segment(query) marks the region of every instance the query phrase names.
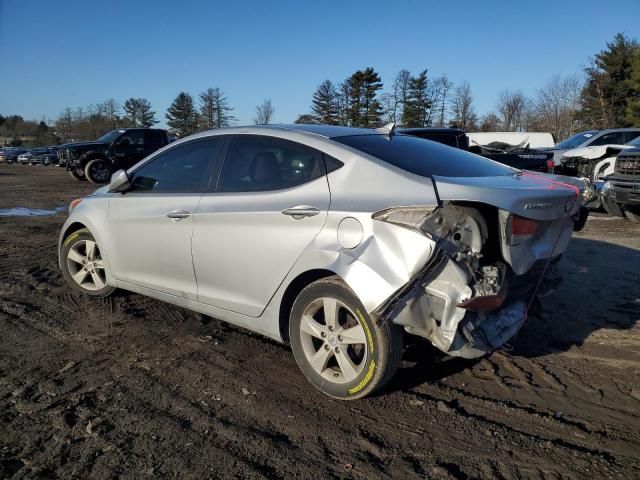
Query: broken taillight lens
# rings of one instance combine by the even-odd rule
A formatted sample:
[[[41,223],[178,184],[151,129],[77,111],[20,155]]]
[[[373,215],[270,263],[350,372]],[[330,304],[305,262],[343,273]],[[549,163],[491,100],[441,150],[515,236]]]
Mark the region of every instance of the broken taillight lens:
[[[422,234],[425,233],[419,228],[426,216],[434,211],[436,207],[434,206],[412,206],[408,207],[395,207],[378,211],[371,215],[373,219],[397,225],[417,231]]]
[[[508,226],[508,239],[507,243],[510,245],[516,245],[526,241],[533,237],[538,231],[540,227],[540,222],[535,220],[529,219],[515,215],[511,215]]]
[[[552,159],[548,159],[550,160],[547,160],[547,169],[548,173],[553,173],[554,171],[554,163]]]
[[[480,296],[472,298],[463,302],[458,305],[458,307],[469,310],[477,312],[481,312],[490,311],[498,309],[503,305],[505,298],[503,295],[488,295],[484,296]]]

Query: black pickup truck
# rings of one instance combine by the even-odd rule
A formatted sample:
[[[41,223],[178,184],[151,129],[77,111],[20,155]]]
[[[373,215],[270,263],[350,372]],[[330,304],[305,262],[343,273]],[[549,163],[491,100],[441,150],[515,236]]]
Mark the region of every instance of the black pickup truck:
[[[88,180],[93,183],[102,184],[109,182],[112,173],[120,169],[127,169],[150,154],[169,143],[169,138],[167,130],[142,128],[115,129],[94,141],[63,144],[58,147],[58,153],[59,163],[65,167],[74,178],[81,180]]]
[[[523,145],[515,146],[497,142],[484,146],[474,145],[470,147],[468,138],[463,130],[454,128],[402,128],[397,132],[434,141],[475,153],[515,168],[549,173],[553,173],[553,153],[529,148]]]

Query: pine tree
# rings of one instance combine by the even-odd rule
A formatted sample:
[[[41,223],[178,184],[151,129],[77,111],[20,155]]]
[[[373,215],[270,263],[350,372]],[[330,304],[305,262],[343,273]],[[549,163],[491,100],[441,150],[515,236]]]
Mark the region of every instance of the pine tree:
[[[198,125],[198,119],[192,96],[185,92],[180,92],[174,100],[168,110],[165,116],[167,120],[167,125],[181,138],[197,131]]]
[[[155,118],[155,113],[157,112],[151,110],[152,106],[148,100],[144,98],[139,98],[138,101],[138,121],[140,127],[149,128],[158,122]]]
[[[131,127],[139,127],[148,128],[159,122],[155,118],[155,111],[152,111],[150,102],[144,98],[134,98],[132,97],[125,101],[123,109],[127,115],[128,123]]]
[[[338,125],[338,110],[337,91],[333,84],[330,80],[326,80],[318,86],[316,91],[313,95],[312,105],[311,109],[319,123],[331,125]]]
[[[378,73],[374,71],[370,66],[363,71],[357,70],[346,82],[349,89],[350,96],[349,101],[350,105],[349,112],[349,125],[356,127],[374,127],[380,125],[382,113],[382,107],[377,97],[378,93],[382,88],[382,83]]]
[[[233,109],[229,105],[226,97],[220,88],[209,88],[205,91],[200,93],[199,97],[201,105],[200,107],[201,129],[209,129],[226,127],[236,120],[230,113]]]
[[[635,95],[631,80],[633,68],[632,61],[636,52],[640,49],[640,45],[635,39],[631,39],[620,33],[615,36],[613,42],[607,44],[607,48],[596,55],[592,65],[585,69],[587,79],[581,95],[582,112],[581,116],[586,126],[594,128],[607,128],[622,127],[630,125],[625,116],[627,112],[629,103]]]
[[[405,127],[424,127],[428,125],[429,111],[432,107],[428,92],[428,83],[427,70],[425,69],[416,77],[411,77],[409,81],[407,97],[403,109],[402,122]]]

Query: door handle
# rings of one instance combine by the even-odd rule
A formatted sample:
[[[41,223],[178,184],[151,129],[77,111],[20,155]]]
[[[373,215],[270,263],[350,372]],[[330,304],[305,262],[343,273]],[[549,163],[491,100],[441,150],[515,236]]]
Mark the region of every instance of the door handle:
[[[319,214],[320,210],[314,207],[306,205],[301,205],[299,206],[293,207],[286,209],[281,212],[282,214],[290,216],[298,220],[307,217],[311,217]]]
[[[178,209],[170,212],[165,215],[172,220],[172,221],[177,222],[183,219],[187,218],[191,216],[190,212],[182,209]]]

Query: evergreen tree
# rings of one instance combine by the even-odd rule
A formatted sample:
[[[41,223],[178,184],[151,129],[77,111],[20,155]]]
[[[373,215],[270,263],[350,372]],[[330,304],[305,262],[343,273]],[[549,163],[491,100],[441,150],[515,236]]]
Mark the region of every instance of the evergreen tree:
[[[640,48],[636,50],[636,51],[631,60],[631,73],[628,81],[630,92],[630,97],[628,100],[625,117],[627,125],[633,127],[640,127]]]
[[[382,107],[377,97],[378,93],[382,88],[382,83],[379,75],[370,66],[363,71],[357,70],[347,81],[350,94],[350,109],[349,122],[351,126],[360,127],[374,127],[380,125],[382,113]]]
[[[428,125],[429,113],[432,106],[428,91],[428,82],[427,71],[425,68],[418,76],[409,78],[408,92],[403,109],[402,122],[405,127],[424,127]]]
[[[607,128],[622,127],[630,125],[627,117],[629,105],[638,94],[634,91],[632,77],[633,67],[632,62],[640,46],[637,41],[619,33],[615,37],[613,42],[607,44],[607,48],[596,55],[592,65],[585,69],[587,79],[581,95],[582,112],[581,117],[588,127]]]
[[[199,94],[200,104],[201,129],[209,129],[226,127],[236,120],[230,113],[233,109],[229,105],[226,97],[220,88],[209,88],[205,91]]]
[[[167,120],[167,125],[181,138],[197,131],[198,125],[198,119],[192,96],[185,92],[180,92],[169,107],[165,116]]]
[[[134,98],[133,97],[125,101],[123,108],[127,116],[129,125],[133,127],[139,127],[148,128],[159,122],[155,118],[155,111],[152,111],[150,102],[144,98]]]
[[[316,91],[313,95],[312,105],[311,109],[317,119],[318,123],[333,125],[338,125],[338,110],[337,91],[333,84],[330,80],[326,80],[318,86]]]

